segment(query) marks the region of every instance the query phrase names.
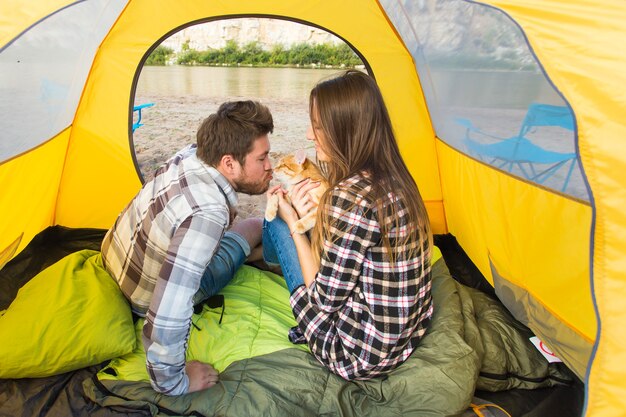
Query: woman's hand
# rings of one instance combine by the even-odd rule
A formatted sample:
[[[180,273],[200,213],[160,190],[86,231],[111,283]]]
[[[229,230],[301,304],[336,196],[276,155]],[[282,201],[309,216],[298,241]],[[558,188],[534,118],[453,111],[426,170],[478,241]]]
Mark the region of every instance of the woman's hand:
[[[309,211],[315,207],[316,203],[313,202],[309,192],[320,185],[320,182],[313,182],[308,178],[294,185],[289,195],[291,199],[291,203],[299,216],[301,218],[306,215]]]
[[[298,214],[292,205],[287,199],[286,196],[287,192],[281,189],[278,193],[278,216],[285,221],[291,231],[293,231],[294,224],[299,218]]]

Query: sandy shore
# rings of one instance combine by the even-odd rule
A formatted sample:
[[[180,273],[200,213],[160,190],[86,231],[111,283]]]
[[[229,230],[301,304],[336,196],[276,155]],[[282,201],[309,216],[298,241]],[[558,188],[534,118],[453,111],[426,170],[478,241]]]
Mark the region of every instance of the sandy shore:
[[[138,163],[146,181],[150,179],[157,168],[177,151],[187,145],[196,141],[196,132],[202,121],[209,115],[215,112],[222,102],[242,98],[240,97],[214,97],[149,95],[137,96],[135,103],[154,102],[155,106],[142,110],[142,121],[144,125],[135,131],[133,137]],[[261,101],[272,111],[275,126],[274,133],[270,135],[271,149],[270,157],[274,163],[281,157],[298,149],[306,148],[309,155],[313,158],[315,154],[311,143],[304,138],[309,122],[307,101],[297,100],[281,99]],[[265,197],[239,194],[239,219],[263,215],[265,204]]]

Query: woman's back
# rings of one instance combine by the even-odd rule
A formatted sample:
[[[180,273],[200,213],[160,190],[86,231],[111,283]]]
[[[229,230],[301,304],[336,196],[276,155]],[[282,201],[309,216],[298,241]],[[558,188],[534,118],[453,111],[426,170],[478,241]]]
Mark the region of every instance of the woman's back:
[[[297,321],[304,332],[314,355],[334,372],[347,379],[364,379],[386,373],[407,359],[427,329],[432,313],[432,302],[430,294],[430,250],[428,243],[411,241],[396,245],[396,239],[404,242],[408,227],[405,217],[407,211],[402,203],[391,192],[381,206],[385,212],[393,204],[400,218],[401,227],[393,229],[391,237],[394,249],[401,252],[392,258],[382,243],[379,217],[389,220],[380,212],[377,203],[369,198],[371,183],[360,174],[344,181],[332,190],[326,212],[331,219],[329,238],[324,241],[319,270],[314,282],[308,289],[301,287],[291,296]],[[405,257],[405,253],[413,253],[413,257]],[[423,254],[418,247],[425,247]]]

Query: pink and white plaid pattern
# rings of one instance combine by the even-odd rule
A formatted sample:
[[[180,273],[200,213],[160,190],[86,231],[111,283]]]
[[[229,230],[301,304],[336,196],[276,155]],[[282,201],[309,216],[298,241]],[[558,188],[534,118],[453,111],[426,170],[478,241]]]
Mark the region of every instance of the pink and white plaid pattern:
[[[411,242],[398,248],[395,262],[391,263],[382,245],[376,205],[369,197],[371,186],[365,177],[357,175],[345,181],[332,191],[330,214],[334,224],[330,239],[325,241],[320,270],[310,288],[301,285],[291,296],[291,303],[298,326],[294,336],[303,336],[316,358],[333,372],[345,379],[367,379],[387,373],[406,360],[426,332],[433,310],[431,294],[430,257],[432,253],[425,235],[422,242]],[[386,197],[383,207],[385,213],[393,204],[401,218],[400,226],[391,231],[390,238],[392,246],[396,239],[403,240],[407,232],[405,201],[399,201],[391,191]],[[425,250],[410,258],[405,256],[411,248],[419,248],[422,243]],[[389,216],[382,215],[381,218],[391,221]]]

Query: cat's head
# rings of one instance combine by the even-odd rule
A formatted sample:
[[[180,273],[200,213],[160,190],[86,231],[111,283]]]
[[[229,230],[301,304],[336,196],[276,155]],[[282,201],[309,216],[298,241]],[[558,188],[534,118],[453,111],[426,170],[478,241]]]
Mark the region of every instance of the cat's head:
[[[303,150],[299,150],[293,154],[289,154],[281,158],[276,164],[273,169],[273,175],[275,179],[285,185],[297,183],[304,178],[303,174],[305,171],[312,163],[306,156]]]

